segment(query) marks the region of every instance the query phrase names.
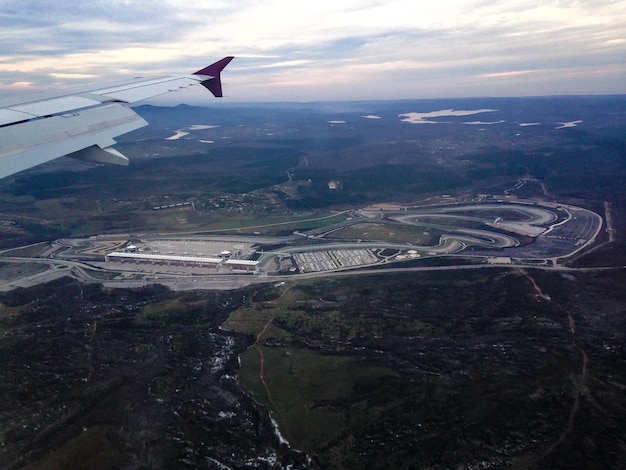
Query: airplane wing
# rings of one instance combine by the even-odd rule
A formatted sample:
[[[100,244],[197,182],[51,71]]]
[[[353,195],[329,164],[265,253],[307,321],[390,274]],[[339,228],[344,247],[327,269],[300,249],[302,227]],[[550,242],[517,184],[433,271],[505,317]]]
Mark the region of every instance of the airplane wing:
[[[216,97],[222,97],[222,90],[220,73],[234,57],[226,57],[190,75],[178,75],[138,79],[119,85],[85,91],[58,97],[14,104],[0,108],[0,179],[62,156],[67,156],[86,161],[126,166],[129,162],[127,157],[111,147],[116,143],[114,138],[149,124],[130,108],[127,104],[190,86],[201,84]]]

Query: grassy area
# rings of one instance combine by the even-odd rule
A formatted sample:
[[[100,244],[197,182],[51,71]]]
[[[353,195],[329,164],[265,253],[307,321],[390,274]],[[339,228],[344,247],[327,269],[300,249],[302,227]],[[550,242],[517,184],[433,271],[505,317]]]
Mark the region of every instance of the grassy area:
[[[302,331],[312,328],[322,330],[328,335],[341,334],[338,325],[341,321],[333,311],[322,315],[312,321],[304,311],[294,309],[294,305],[309,296],[294,284],[283,287],[279,297],[269,301],[253,302],[251,306],[234,311],[224,324],[224,328],[257,336],[257,342],[241,355],[240,383],[259,401],[265,404],[272,410],[284,436],[297,447],[307,451],[316,452],[348,431],[355,421],[367,420],[372,410],[359,410],[348,419],[342,407],[353,399],[353,388],[357,383],[383,380],[396,374],[391,368],[350,355],[344,355],[339,351],[322,351],[303,343]],[[319,321],[326,325],[315,325]]]
[[[392,375],[393,371],[385,367],[365,364],[352,356],[325,355],[309,349],[296,347],[277,348],[257,345],[241,355],[242,366],[239,376],[240,383],[252,393],[256,399],[264,403],[274,411],[274,415],[285,437],[297,447],[309,451],[315,452],[329,442],[334,440],[349,429],[350,423],[346,422],[344,412],[334,404],[350,401],[354,384],[363,378],[374,379]],[[260,381],[261,359],[263,357],[263,378],[265,385]]]
[[[184,316],[202,307],[205,303],[201,300],[191,302],[176,298],[172,299],[167,299],[160,302],[148,304],[144,306],[141,312],[135,316],[135,320],[139,323],[145,323],[160,322],[166,320],[174,314],[177,316]]]
[[[190,210],[186,209],[166,209],[168,210],[150,211],[142,212],[141,218],[148,229],[155,230],[170,230],[194,228],[199,228],[204,226],[207,221]]]
[[[67,468],[115,468],[125,462],[123,451],[108,434],[109,426],[100,425],[90,428],[79,434],[52,453],[41,460],[23,468],[31,470],[41,470]]]
[[[212,233],[221,232],[241,234],[253,234],[257,232],[268,234],[291,232],[297,230],[309,230],[342,222],[346,219],[346,214],[331,214],[317,215],[313,213],[306,214],[296,217],[292,215],[272,215],[238,214],[234,218],[232,213],[199,213],[188,209],[174,210],[146,211],[136,215],[133,224],[143,230],[161,231],[169,233]],[[97,233],[103,228],[98,228],[98,220],[91,222],[91,228],[85,224],[79,227],[75,227],[74,231]]]
[[[85,270],[91,278],[99,280],[109,280],[114,279],[117,275],[118,277],[119,273],[106,271],[107,272],[95,270]]]
[[[232,313],[222,326],[224,329],[257,336],[262,332],[265,325],[272,320],[275,313],[275,310],[260,310],[256,308],[241,308]]]
[[[229,218],[225,219],[214,225],[214,230],[219,231],[236,231],[239,233],[247,233],[260,232],[269,234],[279,232],[301,230],[309,230],[327,226],[342,222],[346,220],[346,215],[344,213],[327,215],[317,216],[310,214],[298,217],[288,216],[262,217],[250,216],[238,217],[237,219]]]
[[[437,230],[429,230],[424,227],[406,226],[388,224],[381,222],[380,223],[368,222],[345,227],[337,231],[330,234],[329,238],[347,239],[357,239],[379,241],[401,243],[412,243],[418,245],[427,245],[438,239],[442,232]]]
[[[1,254],[0,256],[11,257],[29,257],[29,258],[37,256],[49,243],[43,242],[44,243],[39,243],[22,247],[15,249],[6,251],[6,252]]]
[[[4,331],[6,328],[3,326],[7,320],[9,320],[19,315],[20,311],[19,307],[11,307],[4,304],[0,303],[0,331]]]

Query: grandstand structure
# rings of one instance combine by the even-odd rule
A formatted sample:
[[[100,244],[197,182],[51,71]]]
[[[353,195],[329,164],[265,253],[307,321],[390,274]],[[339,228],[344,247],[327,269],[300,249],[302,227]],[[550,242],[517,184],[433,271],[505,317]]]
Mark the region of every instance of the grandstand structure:
[[[145,253],[146,252],[114,252],[106,254],[105,258],[105,262],[129,263],[146,263],[156,265],[160,265],[190,267],[200,267],[213,268],[224,267],[236,271],[252,272],[256,270],[259,261],[236,259],[232,259],[225,257],[183,256],[177,255]]]

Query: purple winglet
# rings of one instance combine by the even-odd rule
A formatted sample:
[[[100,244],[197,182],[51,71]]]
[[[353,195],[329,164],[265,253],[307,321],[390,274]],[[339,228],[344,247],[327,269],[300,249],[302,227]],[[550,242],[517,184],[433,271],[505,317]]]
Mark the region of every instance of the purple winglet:
[[[234,57],[228,56],[194,73],[194,75],[205,75],[213,77],[200,83],[209,90],[216,97],[223,97],[220,74],[223,69],[227,66]]]

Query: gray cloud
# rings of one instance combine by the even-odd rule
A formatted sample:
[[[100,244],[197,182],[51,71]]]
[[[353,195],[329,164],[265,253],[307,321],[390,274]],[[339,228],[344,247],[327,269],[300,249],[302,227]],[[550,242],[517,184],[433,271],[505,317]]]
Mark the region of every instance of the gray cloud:
[[[352,94],[361,89],[365,97],[389,95],[390,90],[416,97],[433,94],[438,85],[447,84],[447,96],[462,96],[483,90],[509,94],[553,92],[561,83],[563,94],[586,87],[586,93],[626,93],[626,65],[626,41],[622,38],[626,27],[626,6],[614,1],[443,0],[436,5],[404,0],[347,1],[339,5],[327,0],[303,4],[283,0],[223,2],[219,1],[198,2],[183,0],[144,1],[140,0],[70,1],[4,0],[0,5],[0,94],[10,91],[12,82],[61,85],[76,82],[86,74],[114,79],[129,75],[193,70],[222,55],[233,54],[239,57],[228,69],[232,92],[243,99],[297,99],[299,93],[303,96],[334,97],[343,86]],[[576,85],[574,70],[582,77]],[[568,79],[559,81],[559,71]]]
[[[10,1],[4,2],[0,11],[0,23],[10,27],[4,27],[0,33],[0,52],[4,55],[26,54],[31,55],[61,55],[79,51],[84,52],[121,46],[153,43],[179,37],[180,31],[193,26],[195,22],[188,18],[176,17],[175,12],[165,4],[157,2],[125,2],[117,1],[75,2],[62,0],[53,2],[43,1]]]

